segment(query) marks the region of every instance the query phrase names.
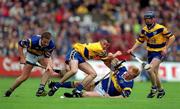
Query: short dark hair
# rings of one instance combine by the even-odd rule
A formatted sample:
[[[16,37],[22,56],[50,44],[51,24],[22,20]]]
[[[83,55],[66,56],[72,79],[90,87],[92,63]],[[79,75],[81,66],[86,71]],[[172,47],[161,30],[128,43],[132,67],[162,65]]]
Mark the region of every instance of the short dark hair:
[[[51,39],[51,33],[49,32],[44,32],[43,34],[42,32],[41,38],[50,39]]]

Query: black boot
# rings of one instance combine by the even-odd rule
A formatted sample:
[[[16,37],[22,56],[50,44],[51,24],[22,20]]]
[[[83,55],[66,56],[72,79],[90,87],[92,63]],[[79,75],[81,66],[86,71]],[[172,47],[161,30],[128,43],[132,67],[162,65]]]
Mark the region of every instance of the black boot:
[[[156,95],[157,91],[157,88],[156,87],[152,87],[149,94],[148,93],[147,98],[152,98]]]
[[[164,89],[162,89],[158,91],[157,98],[162,98],[165,94],[165,93]]]
[[[48,93],[49,96],[53,96],[58,89],[58,88],[54,86],[53,85],[51,89]]]
[[[10,89],[6,91],[4,95],[4,97],[10,97],[11,93],[12,94],[13,91],[14,90]]]
[[[37,98],[38,97],[42,96],[46,96],[47,94],[47,93],[44,89],[44,87],[42,90],[40,87],[36,93]]]
[[[80,91],[76,89],[75,88],[72,92],[73,95],[78,98],[82,97],[82,93],[83,95],[82,91]]]

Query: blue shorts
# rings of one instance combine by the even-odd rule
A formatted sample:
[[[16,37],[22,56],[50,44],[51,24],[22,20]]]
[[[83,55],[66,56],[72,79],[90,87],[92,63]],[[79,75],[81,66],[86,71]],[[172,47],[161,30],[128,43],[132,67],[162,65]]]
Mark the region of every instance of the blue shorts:
[[[161,50],[160,52],[150,51],[148,51],[148,63],[152,63],[150,62],[154,59],[152,58],[156,58],[162,61],[164,60],[165,56],[161,54]]]
[[[78,60],[78,62],[79,64],[85,62],[84,58],[82,57],[80,53],[79,53],[73,49],[72,49],[68,51],[66,55],[66,59],[65,60],[66,64],[68,64],[70,60]]]

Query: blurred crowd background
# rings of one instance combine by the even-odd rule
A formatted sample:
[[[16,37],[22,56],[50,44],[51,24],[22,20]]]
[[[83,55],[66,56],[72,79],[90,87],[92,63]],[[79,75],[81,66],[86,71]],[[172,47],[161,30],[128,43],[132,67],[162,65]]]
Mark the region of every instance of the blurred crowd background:
[[[56,49],[54,53],[54,57],[64,56],[67,51],[73,43],[78,42],[85,43],[97,41],[102,38],[106,38],[110,39],[111,43],[110,52],[114,52],[118,50],[126,51],[131,48],[141,29],[144,25],[143,17],[143,13],[148,10],[154,10],[157,15],[157,22],[164,25],[176,36],[176,40],[173,45],[169,51],[168,57],[166,61],[180,61],[180,17],[179,0],[0,0],[0,56],[18,56],[17,47],[17,43],[20,39],[24,39],[29,37],[34,34],[40,34],[45,31],[51,32],[54,40],[56,44]],[[139,48],[136,53],[138,55],[141,57],[145,57],[146,53],[143,48]],[[124,55],[118,58],[130,60],[132,57]]]

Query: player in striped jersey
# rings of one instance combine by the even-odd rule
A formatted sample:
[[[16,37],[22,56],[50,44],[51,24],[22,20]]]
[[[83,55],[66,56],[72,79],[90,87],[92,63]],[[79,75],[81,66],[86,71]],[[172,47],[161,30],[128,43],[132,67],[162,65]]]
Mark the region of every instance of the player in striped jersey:
[[[40,35],[34,35],[29,38],[24,40],[20,40],[19,43],[18,49],[20,57],[20,63],[23,64],[24,64],[21,75],[17,78],[11,87],[6,91],[4,96],[7,97],[9,97],[14,90],[19,86],[26,80],[28,79],[31,73],[31,71],[33,68],[33,64],[37,62],[38,62],[42,65],[46,67],[46,69],[45,73],[43,73],[41,80],[41,82],[37,92],[36,91],[36,96],[46,96],[47,94],[44,88],[46,83],[49,78],[50,75],[52,71],[52,65],[51,54],[52,52],[55,48],[55,44],[52,40],[51,37],[52,37],[50,33],[49,32],[45,32]],[[27,49],[26,56],[23,52],[23,49],[25,48]]]
[[[87,62],[85,61],[96,58],[97,57],[102,57],[100,58],[107,57],[116,57],[117,54],[118,56],[118,52],[114,53],[116,54],[108,53],[106,51],[109,46],[109,44],[107,40],[103,39],[97,42],[85,44],[77,43],[74,44],[72,49],[67,53],[66,58],[66,68],[68,72],[66,72],[64,76],[60,79],[60,82],[56,82],[56,83],[51,89],[48,93],[49,96],[53,96],[56,91],[63,85],[63,83],[76,73],[78,70],[78,68],[86,73],[87,75],[82,82],[82,83],[77,86],[73,91],[74,94],[80,94],[84,87],[88,85],[96,76],[97,75],[96,72],[91,65]]]
[[[147,11],[144,15],[144,20],[146,24],[146,26],[142,28],[142,30],[139,36],[136,40],[136,42],[133,47],[129,50],[128,49],[128,53],[132,52],[140,45],[145,42],[147,43],[146,49],[148,52],[148,63],[150,63],[151,67],[152,68],[148,71],[149,73],[152,85],[150,93],[147,96],[147,98],[153,98],[157,93],[157,98],[161,98],[165,95],[165,91],[162,86],[159,78],[158,73],[159,66],[162,61],[165,57],[171,44],[174,42],[175,38],[175,37],[172,33],[168,31],[166,27],[160,24],[156,23],[155,14],[155,12],[151,11]]]
[[[134,78],[138,76],[139,74],[139,70],[137,67],[133,66],[129,66],[128,69],[123,65],[121,64],[117,64],[120,62],[119,60],[115,58],[116,59],[110,60],[107,64],[107,61],[104,61],[106,65],[110,68],[113,73],[114,71],[113,75],[106,78],[101,79],[100,81],[94,82],[94,81],[89,84],[84,88],[86,90],[81,93],[81,96],[74,95],[69,93],[65,93],[64,96],[67,97],[105,97],[120,98],[124,98],[129,97],[132,91],[132,89],[134,85]],[[63,83],[61,87],[68,88],[73,88],[77,86],[82,82],[79,81],[70,81]],[[57,84],[55,82],[51,82],[49,85],[50,88],[51,86],[52,88],[53,84]]]

